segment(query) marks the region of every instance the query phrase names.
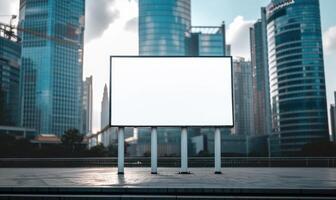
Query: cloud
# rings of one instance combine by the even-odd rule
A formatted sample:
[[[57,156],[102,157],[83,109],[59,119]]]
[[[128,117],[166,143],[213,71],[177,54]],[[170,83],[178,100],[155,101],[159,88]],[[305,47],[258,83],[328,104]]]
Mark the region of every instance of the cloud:
[[[124,27],[125,30],[128,31],[132,32],[136,32],[138,28],[138,17],[135,17],[127,21]]]
[[[18,15],[19,11],[19,0],[0,0],[0,15]],[[9,24],[10,16],[1,16],[0,19],[1,22]]]
[[[0,3],[0,11],[1,15],[7,14],[11,14],[10,11],[10,0],[1,0]]]
[[[120,17],[120,12],[119,10],[115,8],[115,1],[117,0],[88,0],[86,4],[86,33],[85,35],[86,41],[89,41],[95,38],[96,38],[100,37],[103,33],[108,27],[108,26]]]
[[[237,16],[229,26],[227,30],[227,43],[232,45],[231,46],[231,52],[232,56],[237,57],[243,57],[247,59],[248,60],[250,60],[250,53],[249,28],[253,25],[254,21],[251,21],[245,20],[243,16]]]
[[[108,24],[105,30],[101,31],[100,36],[96,36],[95,39],[85,43],[84,58],[84,78],[93,75],[93,131],[96,132],[100,130],[100,120],[101,102],[103,95],[104,84],[109,83],[109,75],[110,71],[109,59],[111,55],[138,55],[138,36],[137,29],[134,31],[126,31],[127,24],[134,19],[138,16],[138,3],[134,0],[114,0],[112,7],[120,12],[117,20]],[[86,25],[86,31],[91,28],[87,23]],[[88,1],[97,2],[102,0],[86,0]],[[87,12],[92,12],[94,11],[87,10]]]
[[[327,31],[324,32],[323,36],[323,40],[324,50],[327,55],[331,55],[331,54],[336,52],[336,26],[332,26],[334,27],[330,27]]]

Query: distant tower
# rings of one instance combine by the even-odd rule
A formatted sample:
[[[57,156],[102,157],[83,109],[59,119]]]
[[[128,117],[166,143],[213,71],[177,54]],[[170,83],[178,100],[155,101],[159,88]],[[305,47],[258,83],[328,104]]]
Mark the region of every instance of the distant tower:
[[[101,129],[103,129],[109,125],[109,102],[108,89],[106,84],[105,83],[103,97],[101,104]]]
[[[92,84],[93,80],[92,76],[88,77],[86,79],[83,83],[83,89],[82,93],[83,97],[82,106],[82,131],[84,134],[91,133],[92,133],[92,117],[93,99],[93,93]]]
[[[253,104],[253,96],[252,73],[252,67],[250,62],[245,60],[244,58],[240,58],[239,60],[235,60],[233,64],[234,89],[234,106],[235,126],[233,129],[233,134],[249,136],[254,134],[254,127]]]
[[[254,117],[255,135],[264,135],[271,134],[271,119],[270,98],[270,94],[268,66],[267,38],[266,23],[266,9],[261,7],[261,19],[256,22],[250,29],[251,60],[253,71],[253,91]]]

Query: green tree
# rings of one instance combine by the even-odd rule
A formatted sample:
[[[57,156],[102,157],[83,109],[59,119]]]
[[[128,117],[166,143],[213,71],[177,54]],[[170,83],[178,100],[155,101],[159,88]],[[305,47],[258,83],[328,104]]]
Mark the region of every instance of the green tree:
[[[112,144],[110,145],[109,145],[107,149],[108,149],[108,156],[111,157],[116,157],[118,154],[118,149],[117,145],[113,144]]]
[[[65,132],[62,136],[61,139],[63,145],[69,148],[71,148],[72,153],[73,152],[80,147],[83,140],[83,135],[78,131],[80,130],[74,129],[70,129],[66,131]]]

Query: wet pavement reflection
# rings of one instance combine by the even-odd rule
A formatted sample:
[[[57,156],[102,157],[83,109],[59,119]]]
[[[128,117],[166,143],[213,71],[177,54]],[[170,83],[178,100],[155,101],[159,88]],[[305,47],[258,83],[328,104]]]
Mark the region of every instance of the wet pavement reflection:
[[[222,168],[223,175],[215,175],[212,168],[190,168],[191,174],[187,175],[178,174],[179,168],[159,168],[159,174],[155,175],[150,174],[150,168],[125,168],[125,175],[117,175],[117,168],[0,168],[0,186],[23,186],[36,187],[57,186],[61,187],[90,186],[119,187],[139,187],[162,188],[257,188],[336,188],[336,169],[330,168]]]

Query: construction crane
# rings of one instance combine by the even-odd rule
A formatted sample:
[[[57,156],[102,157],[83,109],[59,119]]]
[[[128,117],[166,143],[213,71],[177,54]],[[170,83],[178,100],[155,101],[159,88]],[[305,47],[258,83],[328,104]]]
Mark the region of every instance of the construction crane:
[[[15,15],[0,15],[0,17],[11,17],[10,20],[10,21],[9,25],[5,24],[0,22],[0,37],[1,35],[7,39],[11,40],[13,38],[17,40],[18,41],[20,40],[16,34],[14,33],[13,28],[13,21],[18,17]]]
[[[82,49],[82,47],[81,42],[68,39],[61,39],[57,37],[48,35],[49,34],[34,31],[34,30],[22,28],[18,26],[13,25],[13,21],[18,17],[15,15],[0,15],[2,17],[6,16],[7,17],[11,17],[9,25],[0,22],[0,32],[3,32],[5,38],[10,39],[14,38],[15,39],[18,41],[21,41],[21,37],[20,39],[15,33],[14,30],[17,30],[17,33],[24,33],[32,35],[37,37],[56,42],[56,43],[64,45],[69,45],[79,47]]]

